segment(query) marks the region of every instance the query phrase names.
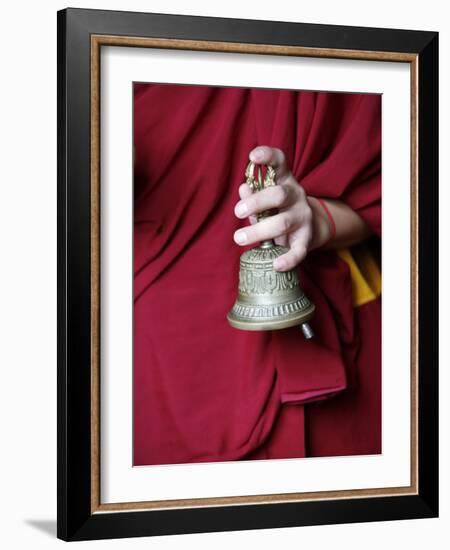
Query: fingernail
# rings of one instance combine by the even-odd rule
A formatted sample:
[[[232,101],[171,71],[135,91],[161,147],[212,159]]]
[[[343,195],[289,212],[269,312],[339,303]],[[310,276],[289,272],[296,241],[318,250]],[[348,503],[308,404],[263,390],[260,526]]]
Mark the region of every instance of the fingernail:
[[[256,148],[252,153],[251,156],[253,161],[258,161],[262,159],[264,155],[264,151],[261,149]]]
[[[245,231],[237,231],[234,235],[234,239],[236,243],[240,244],[244,244],[247,240],[247,237]]]
[[[248,208],[246,204],[242,202],[241,202],[236,206],[236,210],[235,211],[237,216],[240,217],[244,217],[246,216],[248,212]]]

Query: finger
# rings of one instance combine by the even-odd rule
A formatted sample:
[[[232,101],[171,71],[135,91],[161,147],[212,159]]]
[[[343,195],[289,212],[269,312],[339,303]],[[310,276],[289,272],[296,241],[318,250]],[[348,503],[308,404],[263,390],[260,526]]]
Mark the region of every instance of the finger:
[[[286,271],[294,269],[305,257],[307,253],[307,249],[302,244],[298,244],[291,247],[289,251],[275,259],[273,265],[275,270],[280,271]]]
[[[294,191],[290,185],[278,185],[261,190],[257,193],[251,194],[236,204],[235,215],[240,218],[245,218],[245,217],[276,208],[282,208],[290,206],[294,203],[295,198]]]
[[[291,232],[288,239],[289,241],[290,250],[286,253],[274,260],[274,269],[281,271],[286,271],[294,268],[304,259],[307,254],[312,235],[312,232],[310,224],[301,226],[296,231]]]
[[[283,236],[276,237],[274,240],[275,244],[287,247],[288,245],[288,237],[285,235],[281,235]]]
[[[278,237],[287,233],[295,228],[295,221],[292,212],[288,211],[266,218],[251,226],[240,229],[234,233],[234,238],[235,242],[240,245],[247,245],[268,239],[272,239]]]
[[[258,146],[249,152],[249,159],[253,162],[260,164],[271,164],[275,169],[276,175],[280,178],[290,173],[284,152],[280,149],[267,146]]]
[[[301,223],[298,229],[292,232],[289,236],[290,246],[300,246],[308,250],[312,237],[312,226],[311,217],[308,217],[308,221]]]
[[[241,199],[245,199],[250,196],[252,195],[252,191],[249,186],[246,182],[245,182],[241,184],[238,191]]]
[[[252,195],[252,192],[248,185],[244,181],[239,188],[239,194],[242,200]],[[252,225],[256,223],[257,221],[257,217],[253,215],[249,215],[249,221]]]

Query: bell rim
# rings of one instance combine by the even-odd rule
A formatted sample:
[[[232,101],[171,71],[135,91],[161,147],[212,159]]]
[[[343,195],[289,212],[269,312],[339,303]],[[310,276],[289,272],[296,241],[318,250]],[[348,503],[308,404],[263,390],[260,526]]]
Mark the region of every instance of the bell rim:
[[[275,319],[267,321],[245,320],[235,315],[231,309],[227,315],[227,320],[232,327],[240,330],[251,331],[260,331],[279,330],[295,326],[299,326],[308,321],[312,318],[315,310],[314,304],[313,303],[309,309],[291,317],[282,319]]]

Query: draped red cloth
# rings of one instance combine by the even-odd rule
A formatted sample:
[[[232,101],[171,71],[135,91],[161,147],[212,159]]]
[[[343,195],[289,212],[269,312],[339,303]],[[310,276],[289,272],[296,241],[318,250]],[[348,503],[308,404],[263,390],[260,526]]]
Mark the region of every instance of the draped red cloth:
[[[234,230],[246,223],[233,215],[250,150],[259,144],[282,148],[294,175],[309,195],[342,199],[361,215],[379,237],[381,232],[381,186],[380,181],[381,97],[373,95],[152,84],[134,84],[135,199],[134,206],[134,465],[374,453],[381,453],[380,371],[380,300],[354,309],[349,266],[333,251],[312,251],[298,269],[302,287],[315,304],[314,340],[306,341],[297,327],[271,332],[245,332],[230,327],[225,317],[236,297],[240,255],[244,250],[232,242]]]

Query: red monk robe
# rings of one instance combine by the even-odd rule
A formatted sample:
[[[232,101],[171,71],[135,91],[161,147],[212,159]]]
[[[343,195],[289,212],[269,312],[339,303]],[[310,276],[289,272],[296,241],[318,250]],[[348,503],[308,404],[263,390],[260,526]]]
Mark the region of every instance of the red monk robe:
[[[234,211],[250,150],[261,144],[283,149],[292,171],[309,196],[341,199],[361,215],[379,238],[381,233],[381,184],[380,180],[381,98],[376,95],[344,94],[171,85],[135,84],[134,109],[135,172],[134,235],[134,465],[381,453],[381,305],[369,272],[351,251],[315,250],[297,267],[302,287],[317,307],[312,324],[316,338],[307,342],[297,327],[271,332],[245,332],[230,327],[225,317],[236,297],[241,248],[233,242],[233,232],[247,222],[236,218]]]

